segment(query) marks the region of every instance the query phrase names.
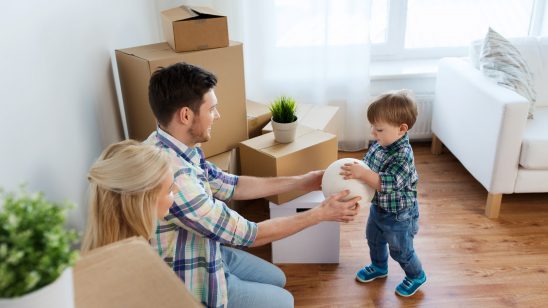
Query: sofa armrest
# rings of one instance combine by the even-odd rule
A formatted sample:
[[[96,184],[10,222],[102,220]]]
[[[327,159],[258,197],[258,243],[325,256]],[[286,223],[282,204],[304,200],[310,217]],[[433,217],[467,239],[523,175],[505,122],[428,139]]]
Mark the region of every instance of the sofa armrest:
[[[433,108],[432,131],[459,160],[465,167],[490,193],[513,193],[518,168],[520,148],[526,123],[529,103],[525,98],[510,90],[500,86],[486,77],[465,60],[456,58],[445,58],[440,61],[437,77],[435,99]]]

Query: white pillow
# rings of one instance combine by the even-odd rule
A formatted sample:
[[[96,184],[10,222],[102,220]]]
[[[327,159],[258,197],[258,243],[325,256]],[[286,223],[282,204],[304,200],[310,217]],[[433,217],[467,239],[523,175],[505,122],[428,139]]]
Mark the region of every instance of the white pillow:
[[[502,36],[490,28],[483,42],[479,63],[480,70],[488,77],[494,80],[500,85],[510,89],[523,96],[530,102],[528,118],[532,120],[536,98],[536,94],[534,88],[533,77],[527,63],[515,46]]]

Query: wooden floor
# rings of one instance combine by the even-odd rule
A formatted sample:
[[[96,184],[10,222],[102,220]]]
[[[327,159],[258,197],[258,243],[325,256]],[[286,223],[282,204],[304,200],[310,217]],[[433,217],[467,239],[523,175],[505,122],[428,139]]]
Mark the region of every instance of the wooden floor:
[[[485,190],[448,151],[436,157],[430,153],[430,143],[414,143],[416,165],[419,175],[420,230],[415,240],[416,251],[428,276],[428,282],[412,298],[401,298],[394,293],[394,287],[404,278],[404,273],[396,262],[389,260],[389,277],[364,284],[356,282],[354,278],[355,272],[370,261],[364,231],[369,208],[363,210],[355,222],[341,225],[341,250],[340,265],[301,264],[297,265],[279,265],[287,276],[287,289],[294,295],[296,307],[511,307],[548,307],[548,194],[525,194],[503,195],[500,219],[490,220],[484,216]],[[267,218],[268,210],[261,204],[239,210],[242,214],[257,221]],[[264,246],[251,251],[265,259],[270,260],[270,246]],[[362,158],[363,153],[340,153],[340,157]]]

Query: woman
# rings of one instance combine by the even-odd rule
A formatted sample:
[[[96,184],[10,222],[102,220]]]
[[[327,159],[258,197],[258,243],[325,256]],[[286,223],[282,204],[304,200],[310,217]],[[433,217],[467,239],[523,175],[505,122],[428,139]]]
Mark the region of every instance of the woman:
[[[165,216],[173,202],[173,195],[172,191],[174,183],[167,154],[154,146],[141,144],[133,140],[126,140],[109,146],[103,152],[99,158],[91,167],[88,175],[89,185],[89,211],[87,227],[81,249],[84,252],[133,236],[141,236],[148,240],[154,235],[156,224],[156,220]]]

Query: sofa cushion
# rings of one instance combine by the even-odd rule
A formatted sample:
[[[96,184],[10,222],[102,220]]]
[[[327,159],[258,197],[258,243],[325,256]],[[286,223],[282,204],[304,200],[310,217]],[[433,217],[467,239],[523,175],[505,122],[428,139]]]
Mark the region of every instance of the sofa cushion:
[[[480,70],[488,77],[492,79],[498,84],[512,90],[526,98],[530,103],[529,113],[528,118],[532,119],[534,112],[534,106],[536,99],[536,95],[534,87],[533,77],[527,62],[516,47],[508,40],[490,28],[484,40],[479,61],[480,65]]]
[[[519,37],[517,38],[510,38],[508,39],[520,52],[523,57],[527,62],[533,76],[534,88],[537,95],[536,98],[535,106],[538,107],[548,106],[548,87],[546,86],[548,83],[548,37]],[[474,67],[479,70],[479,59],[483,42],[483,39],[471,42],[469,49],[469,58]]]
[[[527,121],[522,143],[520,157],[520,164],[523,168],[530,169],[548,169],[548,107],[541,107],[536,109],[535,114],[535,119]]]

